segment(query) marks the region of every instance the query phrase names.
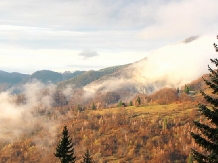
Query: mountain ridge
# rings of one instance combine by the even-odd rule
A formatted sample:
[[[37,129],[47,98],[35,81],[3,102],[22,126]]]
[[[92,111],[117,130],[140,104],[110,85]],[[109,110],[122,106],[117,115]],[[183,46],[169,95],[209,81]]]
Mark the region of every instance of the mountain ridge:
[[[69,79],[62,82],[58,83],[58,87],[62,88],[66,86],[67,85],[74,85],[74,87],[76,87],[80,88],[85,86],[90,83],[99,79],[103,77],[114,73],[125,67],[129,66],[131,64],[124,64],[126,65],[121,65],[109,67],[101,69],[97,71],[91,70],[87,71],[82,74],[79,75],[74,78]]]
[[[36,79],[37,80],[45,84],[51,83],[55,84],[58,82],[65,80],[67,80],[85,72],[86,71],[79,71],[63,73],[59,73],[54,71],[48,70],[41,70],[37,71],[30,75],[28,74],[24,74],[17,72],[8,72],[0,70],[0,91],[5,91],[8,89],[12,87],[15,87],[29,82]]]

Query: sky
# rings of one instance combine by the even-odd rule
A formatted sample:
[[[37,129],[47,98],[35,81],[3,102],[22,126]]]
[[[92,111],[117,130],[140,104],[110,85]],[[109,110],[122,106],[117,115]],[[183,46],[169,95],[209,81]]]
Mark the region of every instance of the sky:
[[[59,72],[81,70],[96,70],[107,67],[135,62],[144,58],[163,46],[181,41],[191,36],[214,35],[214,41],[216,39],[218,23],[218,19],[217,0],[133,0],[49,0],[0,0],[0,70],[11,72],[18,72],[30,74],[38,70],[50,70]]]

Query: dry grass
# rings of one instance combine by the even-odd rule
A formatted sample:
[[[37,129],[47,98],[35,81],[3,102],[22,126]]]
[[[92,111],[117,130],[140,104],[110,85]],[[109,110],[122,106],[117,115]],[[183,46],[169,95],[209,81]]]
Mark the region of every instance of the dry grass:
[[[173,104],[165,105],[161,105],[153,104],[144,106],[140,106],[136,107],[136,106],[120,107],[104,109],[100,110],[92,111],[88,112],[91,114],[101,114],[99,115],[110,114],[122,113],[129,114],[129,116],[132,112],[135,116],[142,116],[149,115],[153,117],[159,116],[162,115],[167,117],[171,117],[171,118],[180,116],[185,114],[188,115],[196,106],[192,103],[187,103],[183,104],[177,103],[171,103]]]

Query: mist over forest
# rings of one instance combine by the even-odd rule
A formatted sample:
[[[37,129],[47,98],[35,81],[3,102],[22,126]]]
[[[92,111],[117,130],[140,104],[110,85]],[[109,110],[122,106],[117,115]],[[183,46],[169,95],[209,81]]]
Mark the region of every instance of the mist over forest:
[[[94,160],[97,162],[111,162],[115,161],[132,162],[156,162],[166,157],[171,161],[176,161],[185,162],[190,156],[190,147],[198,148],[189,135],[189,131],[196,131],[191,122],[196,115],[199,119],[199,115],[197,111],[197,106],[198,102],[207,103],[200,94],[200,90],[204,90],[209,91],[201,77],[208,79],[208,74],[207,65],[210,64],[210,58],[215,58],[216,55],[210,43],[213,42],[213,37],[207,35],[203,36],[192,36],[180,42],[162,47],[153,51],[146,57],[136,62],[128,64],[109,67],[98,70],[80,71],[60,73],[49,70],[40,70],[30,75],[26,75],[19,73],[13,73],[1,72],[2,78],[8,80],[1,80],[0,105],[0,154],[0,159],[4,162],[19,162],[23,161],[36,162],[59,161],[54,156],[55,147],[59,141],[62,128],[66,125],[69,129],[74,143],[77,157],[77,161],[81,161],[83,153],[86,149],[90,149]],[[182,144],[182,149],[178,148],[178,144]],[[14,78],[18,79],[13,84]]]
[[[150,94],[159,90],[162,88],[180,88],[186,84],[189,83],[207,73],[207,65],[210,58],[216,57],[212,48],[209,42],[212,42],[212,38],[208,36],[202,36],[200,37],[192,37],[188,38],[183,41],[170,45],[165,46],[152,52],[148,57],[134,63],[123,66],[111,67],[112,71],[105,72],[108,69],[104,69],[94,72],[90,75],[88,71],[77,71],[78,73],[70,79],[64,80],[56,85],[56,80],[51,80],[47,79],[46,81],[41,77],[35,78],[33,74],[30,80],[26,80],[23,85],[22,82],[13,86],[7,90],[1,92],[0,97],[2,102],[0,107],[3,114],[1,114],[1,118],[9,117],[18,122],[22,118],[24,113],[28,117],[23,119],[25,124],[26,119],[31,119],[33,122],[35,118],[31,115],[34,108],[39,107],[48,109],[48,110],[55,106],[55,94],[60,91],[67,101],[75,95],[76,96],[78,89],[82,90],[83,94],[82,98],[84,103],[88,100],[93,98],[97,94],[101,92],[105,93],[110,92],[115,92],[124,91],[129,92],[130,97],[125,96],[121,97],[129,100],[140,93]],[[104,72],[100,76],[92,79],[85,85],[78,86],[74,83],[76,79],[83,75],[84,80],[90,76],[94,76],[100,71]],[[56,72],[49,71],[45,71],[43,75],[45,76],[51,72],[54,77]],[[15,99],[20,97],[24,97],[19,104]],[[15,90],[19,92],[19,95],[13,94]],[[120,96],[115,102],[122,100]],[[2,86],[8,82],[2,82]],[[17,122],[12,124],[18,124]]]
[[[217,0],[136,0],[132,1],[120,0],[116,1],[106,0],[46,0],[42,1],[32,0],[10,0],[0,2],[0,163],[87,163],[187,163],[218,162],[218,121],[218,102],[217,98],[218,86],[217,34],[218,19]]]

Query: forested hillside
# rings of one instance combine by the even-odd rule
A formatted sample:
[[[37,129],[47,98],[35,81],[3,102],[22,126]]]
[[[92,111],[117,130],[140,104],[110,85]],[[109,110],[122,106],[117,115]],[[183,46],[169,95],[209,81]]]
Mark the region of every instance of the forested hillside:
[[[17,72],[9,73],[4,71],[0,71],[0,77],[1,75],[0,82],[0,83],[15,84],[16,84],[25,80],[30,76],[26,74],[16,73]]]
[[[103,95],[96,94],[96,96],[86,101],[82,100],[84,91],[75,89],[74,96],[68,99],[60,89],[54,95],[55,103],[48,107],[41,103],[33,108],[31,108],[31,120],[25,121],[18,121],[22,126],[18,127],[17,133],[9,130],[3,133],[7,134],[7,137],[1,133],[0,152],[0,160],[4,163],[8,163],[12,162],[17,163],[24,162],[41,163],[54,162],[58,163],[60,161],[53,154],[60,138],[63,126],[68,126],[69,132],[75,147],[75,154],[77,157],[77,162],[81,162],[83,154],[89,149],[91,155],[96,162],[132,162],[136,163],[147,162],[152,163],[185,162],[189,159],[190,147],[194,147],[198,148],[190,136],[190,131],[196,131],[192,123],[193,119],[205,120],[198,114],[197,107],[198,102],[207,103],[199,93],[199,89],[194,89],[195,93],[189,94],[185,93],[183,89],[178,90],[174,88],[165,88],[150,95],[143,94],[139,94],[127,101],[122,99],[118,92],[110,93]],[[21,106],[29,101],[23,96],[18,96],[14,103]],[[0,123],[2,128],[8,126],[8,129],[13,128],[10,123],[10,119],[6,119]],[[202,78],[186,85],[192,88],[202,82]],[[98,101],[110,100],[110,107],[107,107]],[[29,113],[23,112],[23,119],[29,118]],[[44,97],[49,93],[49,90],[45,90],[41,92]],[[117,107],[119,100],[122,100],[126,106],[121,105]],[[205,86],[201,84],[200,88],[207,90]]]
[[[37,71],[30,75],[28,74],[23,74],[15,72],[10,73],[2,71],[0,71],[0,92],[5,91],[13,87],[15,87],[19,88],[20,86],[32,81],[33,80],[37,80],[45,84],[47,84],[51,83],[55,84],[64,80],[67,80],[81,74],[85,72],[86,71],[82,71],[68,72],[60,73],[48,70],[40,70],[42,71]]]
[[[58,83],[58,87],[62,88],[68,85],[74,85],[72,86],[80,88],[92,82],[97,80],[102,77],[106,76],[110,74],[112,74],[122,69],[123,68],[127,67],[129,64],[125,65],[109,67],[104,69],[101,69],[98,71],[91,70],[77,76],[71,79]]]
[[[76,77],[76,76],[81,74],[85,72],[86,71],[80,71],[70,72],[60,73],[48,70],[40,70],[42,71],[38,71],[34,72],[31,76],[31,79],[36,79],[42,82],[43,83],[49,83],[47,82],[56,83],[61,82],[61,81],[70,79],[71,78]]]
[[[58,142],[63,126],[67,125],[74,143],[77,157],[79,161],[87,148],[90,149],[92,157],[98,162],[113,162],[117,161],[124,162],[151,162],[155,163],[160,162],[186,162],[189,156],[190,148],[196,145],[191,138],[189,132],[195,130],[192,125],[193,118],[200,117],[198,114],[196,105],[191,102],[186,102],[182,103],[175,103],[167,105],[155,105],[153,104],[145,106],[120,108],[114,108],[99,110],[97,111],[87,110],[80,112],[67,106],[53,109],[59,110],[61,114],[57,116],[53,115],[37,115],[40,116],[44,116],[44,121],[56,122],[61,120],[61,125],[51,127],[49,130],[57,126],[57,135],[51,139],[50,133],[40,124],[36,124],[30,127],[34,128],[32,132],[23,134],[19,139],[12,142],[10,141],[1,141],[0,159],[4,162],[21,162],[25,160],[25,162],[42,162],[42,163],[50,161],[55,162],[60,162],[54,157],[53,153]]]

